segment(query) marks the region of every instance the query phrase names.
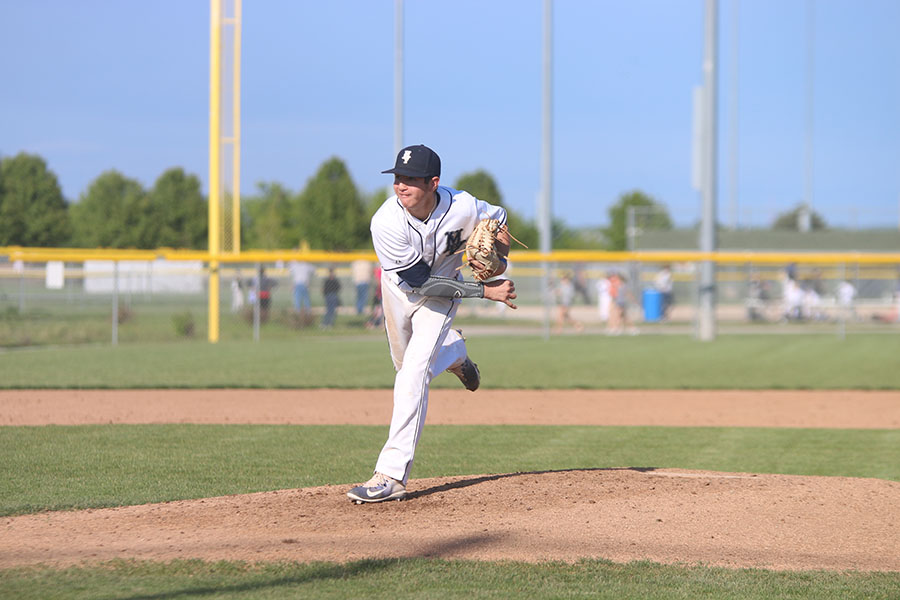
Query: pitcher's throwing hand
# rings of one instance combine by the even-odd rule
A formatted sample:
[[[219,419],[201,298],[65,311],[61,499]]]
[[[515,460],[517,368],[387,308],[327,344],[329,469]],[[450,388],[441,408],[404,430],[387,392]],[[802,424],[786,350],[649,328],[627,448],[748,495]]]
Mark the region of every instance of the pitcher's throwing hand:
[[[511,300],[516,299],[515,286],[512,280],[505,279],[503,280],[496,280],[484,283],[484,297],[495,301],[502,302],[511,308],[516,310],[517,306]]]

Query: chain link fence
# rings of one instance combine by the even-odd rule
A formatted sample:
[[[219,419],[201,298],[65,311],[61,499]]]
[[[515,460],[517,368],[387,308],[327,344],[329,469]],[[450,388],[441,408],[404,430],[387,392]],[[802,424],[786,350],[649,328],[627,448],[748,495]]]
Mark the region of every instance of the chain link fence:
[[[0,257],[0,346],[7,348],[92,343],[168,342],[207,339],[209,312],[207,263],[199,256],[176,260],[162,258],[111,260],[95,254],[85,260],[26,260],[11,253]],[[516,283],[518,311],[484,300],[464,300],[457,322],[501,335],[520,333],[543,335],[572,334],[696,334],[699,255],[688,253],[640,253],[558,252],[546,257],[529,251],[511,255],[509,275]],[[844,335],[865,332],[900,332],[900,254],[750,254],[718,256],[716,272],[716,320],[718,333],[813,333]],[[251,262],[228,262],[220,265],[220,340],[225,341],[275,339],[344,334],[383,335],[377,299],[377,272],[375,260],[318,254],[310,263],[309,306],[299,300],[289,256],[264,255]],[[338,284],[333,325],[325,325],[329,306],[323,288],[331,270]]]

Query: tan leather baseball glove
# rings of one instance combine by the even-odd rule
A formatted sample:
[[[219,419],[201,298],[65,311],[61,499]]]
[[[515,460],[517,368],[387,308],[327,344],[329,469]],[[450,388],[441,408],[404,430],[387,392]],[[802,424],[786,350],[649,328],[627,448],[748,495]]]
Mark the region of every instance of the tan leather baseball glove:
[[[479,281],[483,281],[491,277],[500,269],[502,262],[496,246],[497,236],[500,232],[502,227],[497,219],[481,219],[466,242],[466,254],[475,279]]]
[[[501,225],[497,219],[481,219],[467,240],[465,248],[468,263],[473,272],[474,278],[478,281],[483,281],[497,275],[505,261],[505,257],[509,249],[509,241],[514,240],[522,246],[528,248],[524,244],[511,235],[506,225]],[[503,240],[497,240],[502,235]]]

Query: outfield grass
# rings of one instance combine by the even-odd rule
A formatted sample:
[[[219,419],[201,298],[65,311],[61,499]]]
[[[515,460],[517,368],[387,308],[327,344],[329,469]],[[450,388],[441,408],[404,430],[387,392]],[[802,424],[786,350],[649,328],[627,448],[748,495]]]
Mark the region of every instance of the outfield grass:
[[[0,427],[0,516],[47,510],[91,508],[355,482],[365,477],[387,434],[386,427],[362,426],[152,425]],[[612,467],[671,467],[723,471],[865,477],[900,481],[900,462],[896,461],[900,430],[865,430],[548,426],[428,426],[416,456],[415,478],[473,474]]]
[[[892,335],[869,334],[840,338],[820,335],[733,335],[706,343],[682,336],[639,336],[633,337],[575,336],[550,338],[519,336],[496,337],[474,336],[468,340],[469,353],[482,369],[485,388],[559,389],[563,388],[728,389],[900,389],[900,373],[897,369],[900,339]],[[389,388],[394,376],[383,335],[353,336],[325,336],[262,342],[200,342],[106,345],[15,350],[0,353],[0,388],[131,388],[138,387]],[[459,385],[450,377],[438,377],[433,384],[438,388]]]
[[[338,599],[357,598],[424,599],[485,599],[534,598],[625,600],[629,599],[660,600],[726,599],[895,600],[900,592],[900,582],[895,574],[877,573],[787,572],[668,566],[639,562],[622,565],[596,560],[567,564],[560,563],[532,564],[413,559],[360,561],[341,565],[323,563],[303,564],[254,564],[221,562],[179,561],[164,564],[141,561],[115,561],[97,567],[57,570],[34,568],[7,570],[0,575],[0,597],[33,600],[177,599],[181,600],[219,598],[250,600],[294,598]]]

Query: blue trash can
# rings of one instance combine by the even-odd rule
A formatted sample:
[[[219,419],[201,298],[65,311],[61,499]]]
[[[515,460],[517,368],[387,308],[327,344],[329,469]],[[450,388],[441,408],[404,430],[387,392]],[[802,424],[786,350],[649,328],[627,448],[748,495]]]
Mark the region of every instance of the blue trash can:
[[[662,319],[663,305],[663,294],[657,290],[653,289],[645,289],[643,292],[642,303],[645,322],[657,322]]]

